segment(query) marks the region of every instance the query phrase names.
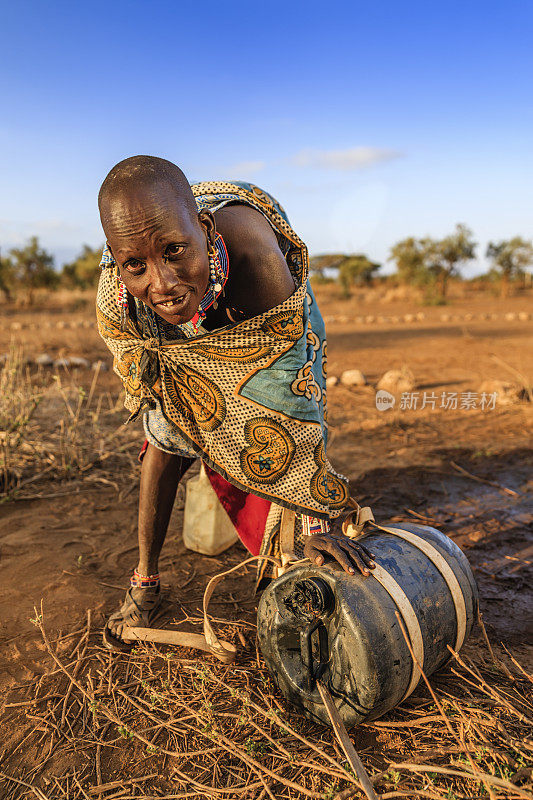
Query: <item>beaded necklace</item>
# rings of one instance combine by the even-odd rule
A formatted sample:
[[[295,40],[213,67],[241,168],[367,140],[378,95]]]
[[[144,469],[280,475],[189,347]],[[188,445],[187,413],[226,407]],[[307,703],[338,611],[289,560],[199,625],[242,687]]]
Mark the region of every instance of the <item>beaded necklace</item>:
[[[229,259],[225,243],[221,235],[217,233],[215,239],[215,245],[209,256],[210,270],[210,277],[207,289],[195,315],[189,322],[175,326],[179,329],[189,338],[197,335],[198,331],[206,317],[206,311],[213,306],[215,310],[218,306],[218,299],[221,294],[224,295],[224,290],[229,274]]]

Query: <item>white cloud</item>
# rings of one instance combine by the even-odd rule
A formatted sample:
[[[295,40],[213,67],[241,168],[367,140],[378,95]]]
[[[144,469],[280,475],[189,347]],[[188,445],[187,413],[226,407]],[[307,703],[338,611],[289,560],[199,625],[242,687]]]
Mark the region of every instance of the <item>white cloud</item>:
[[[231,176],[236,179],[243,176],[251,175],[263,170],[266,165],[264,161],[257,160],[257,161],[249,160],[251,161],[242,161],[225,168],[223,170],[226,174]]]
[[[393,150],[384,148],[359,146],[342,150],[329,150],[307,149],[301,151],[292,158],[292,162],[295,166],[348,171],[361,169],[378,163],[395,159],[401,157],[403,153]]]
[[[219,180],[254,180],[256,174],[264,169],[267,165],[265,161],[259,160],[244,160],[228,165],[220,164],[207,168],[205,164],[200,168],[188,170],[186,173],[191,182]]]

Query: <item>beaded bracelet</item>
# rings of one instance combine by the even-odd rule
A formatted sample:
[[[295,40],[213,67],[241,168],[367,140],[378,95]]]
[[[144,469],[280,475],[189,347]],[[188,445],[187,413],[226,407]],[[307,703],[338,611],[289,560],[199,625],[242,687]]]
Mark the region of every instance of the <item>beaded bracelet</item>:
[[[133,575],[130,579],[131,587],[138,588],[144,588],[157,587],[160,585],[160,581],[159,572],[153,575],[141,576],[135,568]]]

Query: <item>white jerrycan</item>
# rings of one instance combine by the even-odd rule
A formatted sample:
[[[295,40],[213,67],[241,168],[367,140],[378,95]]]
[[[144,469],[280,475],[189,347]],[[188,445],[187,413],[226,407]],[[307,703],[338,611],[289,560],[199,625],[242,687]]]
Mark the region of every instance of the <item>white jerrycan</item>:
[[[186,547],[191,550],[207,555],[217,555],[230,547],[239,538],[236,530],[227,513],[220,502],[209,480],[202,461],[200,473],[187,482],[183,527],[183,540]]]

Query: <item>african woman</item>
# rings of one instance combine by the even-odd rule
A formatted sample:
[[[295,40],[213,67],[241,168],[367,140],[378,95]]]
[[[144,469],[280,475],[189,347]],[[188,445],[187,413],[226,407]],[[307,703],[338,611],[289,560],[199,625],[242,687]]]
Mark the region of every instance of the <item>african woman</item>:
[[[322,564],[329,554],[347,571],[367,574],[374,566],[371,554],[341,531],[350,513],[347,481],[332,468],[326,456],[326,345],[324,325],[308,280],[308,252],[275,199],[254,185],[237,182],[213,182],[190,185],[179,167],[159,157],[135,156],[118,163],[106,177],[99,192],[99,209],[106,240],[97,300],[98,329],[114,356],[114,368],[125,388],[125,404],[134,419],[142,415],[146,439],[142,454],[138,524],[139,559],[121,609],[111,616],[104,629],[104,644],[115,650],[129,647],[121,636],[124,626],[152,626],[161,602],[158,564],[178,485],[195,458],[201,458],[220,497],[244,510],[241,538],[252,554],[279,556],[282,520],[292,514],[292,554]],[[259,565],[256,588],[261,588],[276,572],[266,561]]]

